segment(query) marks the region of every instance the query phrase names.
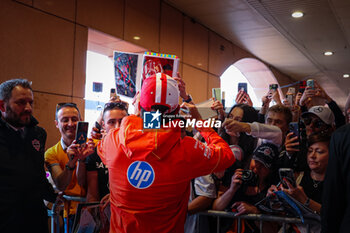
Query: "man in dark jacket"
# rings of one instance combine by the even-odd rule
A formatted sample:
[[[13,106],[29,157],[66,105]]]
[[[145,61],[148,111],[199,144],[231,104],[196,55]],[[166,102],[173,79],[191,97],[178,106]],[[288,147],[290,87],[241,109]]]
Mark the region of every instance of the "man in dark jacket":
[[[322,233],[342,233],[349,232],[350,226],[350,152],[350,124],[347,124],[334,132],[331,139],[329,154],[329,160],[325,180],[323,191],[322,210],[321,209],[322,223]]]
[[[32,115],[33,95],[30,82],[22,79],[13,79],[0,84],[0,109],[2,113],[0,121],[0,156],[1,160],[0,167],[0,233],[10,233],[31,232],[44,233],[48,232],[48,224],[47,211],[43,203],[43,199],[54,202],[56,198],[53,188],[47,181],[44,169],[44,153],[45,149],[46,133],[44,129],[37,126],[38,122]]]

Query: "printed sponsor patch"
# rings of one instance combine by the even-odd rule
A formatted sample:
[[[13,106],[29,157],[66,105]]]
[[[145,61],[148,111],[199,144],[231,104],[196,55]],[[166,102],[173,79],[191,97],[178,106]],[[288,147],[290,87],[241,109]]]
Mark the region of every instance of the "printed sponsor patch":
[[[129,183],[134,187],[138,189],[143,189],[147,188],[151,186],[155,178],[155,174],[153,169],[151,165],[148,163],[144,161],[135,161],[128,167],[127,174],[127,178]]]

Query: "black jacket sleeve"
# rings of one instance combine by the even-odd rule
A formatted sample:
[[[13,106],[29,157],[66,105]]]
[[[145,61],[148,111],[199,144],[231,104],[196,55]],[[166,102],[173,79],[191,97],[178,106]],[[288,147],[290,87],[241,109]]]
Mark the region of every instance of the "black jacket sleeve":
[[[36,127],[36,133],[40,136],[38,136],[40,141],[41,141],[40,153],[42,154],[42,172],[41,170],[42,175],[41,177],[43,178],[42,181],[43,182],[42,187],[42,192],[44,200],[51,202],[55,202],[57,195],[54,190],[52,186],[48,181],[46,177],[46,173],[44,169],[44,157],[45,147],[47,135],[46,131],[42,128],[40,127]]]
[[[344,125],[345,125],[345,117],[336,102],[332,100],[331,102],[327,103],[328,107],[330,108],[333,113],[335,117],[335,124],[336,128],[338,128]]]
[[[350,134],[350,124],[339,129],[332,135],[329,153],[329,160],[326,175],[323,191],[322,208],[321,212],[322,220],[322,233],[341,232],[348,232],[341,230],[347,229],[348,230],[350,226],[349,220],[344,219],[349,203],[347,190],[349,190],[349,181],[347,178],[350,172],[350,140],[349,142]]]

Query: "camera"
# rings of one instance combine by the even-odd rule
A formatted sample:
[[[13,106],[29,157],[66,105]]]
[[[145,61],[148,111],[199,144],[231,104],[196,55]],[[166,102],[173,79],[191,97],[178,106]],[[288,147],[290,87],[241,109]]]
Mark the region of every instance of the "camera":
[[[243,170],[242,173],[242,177],[243,185],[252,186],[258,185],[257,184],[258,178],[256,174],[251,170]]]

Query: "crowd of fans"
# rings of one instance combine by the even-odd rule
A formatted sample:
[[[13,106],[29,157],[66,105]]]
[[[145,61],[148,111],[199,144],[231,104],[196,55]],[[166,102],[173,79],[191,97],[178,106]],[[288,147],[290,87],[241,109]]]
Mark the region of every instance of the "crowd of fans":
[[[153,105],[147,102],[148,80],[144,85],[142,92],[136,95],[133,102],[137,111],[133,113],[128,113],[128,103],[120,100],[117,96],[113,96],[105,106],[93,128],[90,139],[82,146],[75,141],[77,123],[82,120],[78,106],[73,103],[57,103],[55,115],[55,124],[61,135],[60,142],[45,151],[45,165],[52,177],[57,191],[61,191],[68,195],[86,197],[87,202],[101,202],[104,208],[112,208],[111,232],[133,232],[140,228],[148,232],[177,232],[183,229],[187,233],[195,232],[196,228],[201,232],[210,232],[216,229],[215,223],[208,216],[198,224],[196,213],[209,209],[233,212],[237,215],[265,213],[257,204],[266,198],[275,195],[275,191],[283,191],[316,214],[321,214],[323,189],[327,188],[324,183],[328,164],[330,140],[333,132],[350,121],[350,100],[348,100],[344,113],[315,80],[315,87],[300,88],[293,98],[292,103],[280,97],[279,92],[275,90],[266,90],[267,94],[263,97],[260,110],[254,108],[248,94],[242,90],[238,92],[235,105],[227,111],[220,101],[214,100],[211,108],[218,113],[217,119],[222,120],[222,127],[209,131],[198,129],[182,129],[168,134],[159,132],[161,137],[153,138],[146,136],[155,132],[143,132],[142,127],[138,129],[143,112],[152,110],[162,113],[179,113],[180,106],[176,103],[167,105]],[[152,166],[159,171],[162,167],[163,189],[153,196],[146,192],[143,198],[144,203],[136,203],[137,192],[133,193],[125,185],[131,185],[119,177],[130,170],[124,160],[136,155],[146,155],[141,160],[149,161],[157,160]],[[168,88],[175,88],[183,101],[181,108],[187,108],[194,119],[202,120],[191,96],[187,93],[184,81],[179,77],[172,78],[166,77]],[[27,127],[27,122],[16,125],[11,119],[3,102],[9,101],[2,97],[2,106],[3,118],[11,127],[18,128]],[[220,224],[221,232],[236,232],[236,222],[232,219],[226,219]],[[70,209],[65,211],[64,215],[72,226],[78,203],[72,202]],[[244,221],[244,232],[259,232],[259,226],[253,221]],[[280,227],[278,223],[266,225],[265,232],[278,232]],[[153,216],[166,221],[168,213],[172,213],[173,222],[150,222]],[[281,177],[280,168],[293,172],[293,177]],[[19,86],[31,90],[29,85],[17,81],[12,88]],[[176,154],[178,160],[169,160],[171,154]],[[212,159],[202,160],[202,149],[207,157]],[[166,164],[154,165],[159,161],[167,160]],[[186,222],[183,217],[182,212],[187,213]],[[157,146],[163,150],[155,153]],[[154,156],[149,159],[147,151]],[[140,162],[134,172],[138,172]],[[0,88],[0,94],[6,90]],[[151,211],[152,205],[156,212]],[[140,188],[140,182],[135,187]],[[174,186],[165,189],[164,186]],[[142,208],[147,209],[144,214]]]

